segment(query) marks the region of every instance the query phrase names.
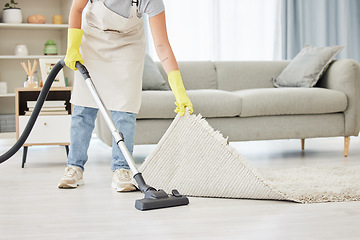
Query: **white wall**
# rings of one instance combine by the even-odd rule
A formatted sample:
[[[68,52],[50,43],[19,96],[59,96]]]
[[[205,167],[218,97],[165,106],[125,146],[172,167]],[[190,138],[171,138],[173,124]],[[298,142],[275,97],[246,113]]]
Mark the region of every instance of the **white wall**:
[[[169,39],[176,57],[179,61],[186,60],[273,60],[275,55],[274,51],[275,47],[275,30],[278,2],[278,0],[164,0],[166,11],[166,15]],[[148,50],[153,57],[157,59],[150,36],[148,40],[149,43]]]

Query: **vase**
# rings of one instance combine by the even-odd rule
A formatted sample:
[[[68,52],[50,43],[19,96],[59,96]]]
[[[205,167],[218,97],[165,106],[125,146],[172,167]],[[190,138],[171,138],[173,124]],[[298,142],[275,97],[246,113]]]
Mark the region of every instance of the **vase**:
[[[44,55],[57,55],[58,53],[57,46],[56,48],[56,43],[54,41],[50,40],[48,40],[45,44],[44,51]]]
[[[35,88],[39,87],[39,83],[38,81],[34,79],[34,76],[27,76],[27,80],[24,83],[24,87],[29,88]]]
[[[5,23],[10,23],[17,24],[22,23],[22,13],[20,8],[5,8],[4,10],[3,8],[3,13],[2,22]]]
[[[26,45],[24,44],[18,44],[15,46],[14,53],[17,56],[27,56],[28,54],[28,50]]]
[[[6,94],[7,92],[7,83],[5,82],[0,82],[0,94]]]
[[[54,15],[52,18],[52,23],[55,24],[63,24],[63,20],[62,15]]]

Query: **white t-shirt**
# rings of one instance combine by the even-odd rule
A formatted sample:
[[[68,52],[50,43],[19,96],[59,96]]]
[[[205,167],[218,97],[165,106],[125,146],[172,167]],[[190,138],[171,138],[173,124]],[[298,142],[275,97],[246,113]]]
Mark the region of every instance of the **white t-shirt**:
[[[142,14],[146,14],[150,17],[156,16],[165,10],[163,0],[137,0],[138,4],[138,17],[142,17]],[[136,0],[105,0],[105,6],[114,12],[126,18],[130,17],[132,5],[136,4]],[[92,2],[101,1],[99,0],[92,0]]]

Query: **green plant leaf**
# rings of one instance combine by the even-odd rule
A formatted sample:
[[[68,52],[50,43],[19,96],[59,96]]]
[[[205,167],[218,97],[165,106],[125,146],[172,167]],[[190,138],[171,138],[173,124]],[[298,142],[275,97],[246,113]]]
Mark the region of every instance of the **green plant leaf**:
[[[9,2],[8,4],[7,2],[5,5],[5,8],[9,8],[10,6]]]

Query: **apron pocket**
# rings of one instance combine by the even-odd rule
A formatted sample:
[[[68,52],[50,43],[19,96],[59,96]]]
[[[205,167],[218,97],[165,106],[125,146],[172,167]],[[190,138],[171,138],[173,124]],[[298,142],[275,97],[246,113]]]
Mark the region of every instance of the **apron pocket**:
[[[99,34],[115,34],[123,37],[124,36],[129,36],[136,35],[138,32],[141,26],[142,25],[136,25],[133,27],[129,29],[126,29],[126,31],[119,30],[113,29],[102,29],[90,23],[88,23],[88,24],[84,26],[84,31],[89,33],[90,34],[92,33],[96,35]]]
[[[138,32],[138,28],[134,29],[126,31],[122,31],[110,29],[103,30],[103,32],[111,34],[119,34],[121,36],[129,36],[134,35]]]

